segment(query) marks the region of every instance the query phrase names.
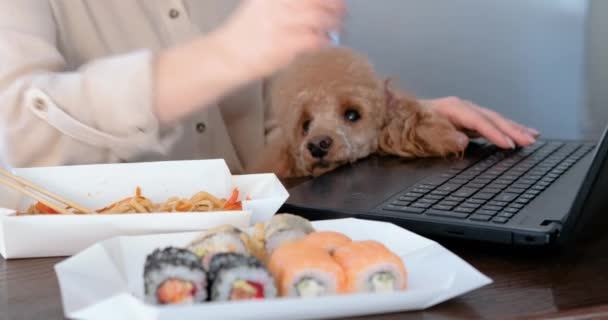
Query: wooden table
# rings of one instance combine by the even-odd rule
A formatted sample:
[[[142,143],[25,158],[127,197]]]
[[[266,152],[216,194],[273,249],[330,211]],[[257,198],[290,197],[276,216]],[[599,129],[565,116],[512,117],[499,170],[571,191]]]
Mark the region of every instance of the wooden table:
[[[493,284],[425,311],[403,314],[371,316],[360,319],[468,319],[481,318],[492,319],[536,316],[540,319],[551,317],[568,317],[584,315],[593,315],[608,318],[608,235],[586,243],[574,252],[561,253],[557,252],[527,252],[479,244],[448,241],[439,241],[448,248],[494,279]],[[23,319],[63,319],[63,314],[58,285],[52,265],[62,260],[58,258],[17,260],[5,261],[0,258],[0,320]]]

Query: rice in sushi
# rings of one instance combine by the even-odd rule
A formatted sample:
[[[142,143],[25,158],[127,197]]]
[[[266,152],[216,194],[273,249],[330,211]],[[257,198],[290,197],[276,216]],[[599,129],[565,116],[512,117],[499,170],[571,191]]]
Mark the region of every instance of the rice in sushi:
[[[276,297],[277,291],[274,280],[268,271],[259,260],[252,256],[248,256],[236,253],[218,253],[212,259],[209,268],[210,292],[210,299],[213,301],[223,301],[242,300],[271,298]]]
[[[281,296],[296,297],[313,297],[337,294],[343,292],[345,278],[344,273],[341,267],[331,256],[328,251],[320,247],[309,245],[301,241],[284,243],[272,254],[269,265],[269,269],[277,281],[279,290]]]
[[[346,285],[345,289],[347,293],[376,292],[388,292],[406,289],[407,279],[407,273],[404,265],[402,259],[377,241],[357,241],[339,247],[333,252],[333,257],[344,270],[346,278]]]
[[[187,250],[173,247],[168,247],[164,249],[157,249],[147,256],[144,268],[144,287],[145,299],[147,303],[156,304],[187,304],[204,302],[207,297],[207,293],[206,289],[207,283],[206,273],[201,266],[199,258],[193,253]]]
[[[288,214],[279,214],[272,217],[265,226],[264,232],[265,236],[265,248],[270,254],[283,243],[292,241],[296,241],[315,231],[311,223],[306,219],[296,215]]]
[[[188,247],[188,249],[195,253],[199,257],[204,268],[208,271],[210,262],[214,255],[220,253],[234,253],[249,254],[249,237],[247,234],[235,227],[226,225],[211,229],[206,232],[200,237],[192,242]]]

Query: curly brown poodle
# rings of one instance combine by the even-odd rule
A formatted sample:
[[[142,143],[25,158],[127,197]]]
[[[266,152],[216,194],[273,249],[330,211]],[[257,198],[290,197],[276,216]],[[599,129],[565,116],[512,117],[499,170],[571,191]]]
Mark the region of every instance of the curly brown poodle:
[[[366,57],[347,48],[328,48],[321,51],[301,56],[273,79],[266,89],[266,97],[280,131],[261,154],[259,162],[251,169],[255,172],[273,172],[280,177],[318,176],[345,164],[352,163],[373,154],[388,154],[406,158],[439,157],[462,154],[468,142],[447,119],[420,103],[416,99],[392,87],[391,81],[380,77]]]

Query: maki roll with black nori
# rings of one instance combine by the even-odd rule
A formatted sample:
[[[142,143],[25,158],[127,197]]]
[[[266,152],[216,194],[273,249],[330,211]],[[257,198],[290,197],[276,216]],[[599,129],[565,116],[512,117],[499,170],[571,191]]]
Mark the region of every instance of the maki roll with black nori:
[[[232,226],[224,225],[209,230],[189,244],[188,249],[190,250],[198,256],[205,270],[209,270],[209,264],[214,255],[220,253],[234,253],[249,254],[248,241],[249,243],[249,236],[244,232]]]
[[[163,249],[156,249],[154,252],[147,256],[144,268],[144,287],[146,302],[153,304],[187,304],[204,302],[207,297],[207,279],[206,274],[201,265],[199,257],[190,251],[183,249],[171,247]]]
[[[209,269],[210,295],[210,300],[215,301],[223,301],[242,300],[271,298],[276,297],[277,291],[274,280],[268,271],[256,257],[235,253],[218,253],[212,258]]]

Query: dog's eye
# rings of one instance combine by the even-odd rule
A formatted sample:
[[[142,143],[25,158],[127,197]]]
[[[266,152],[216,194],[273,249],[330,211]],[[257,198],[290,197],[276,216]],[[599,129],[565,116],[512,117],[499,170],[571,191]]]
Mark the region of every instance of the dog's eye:
[[[344,114],[344,116],[345,120],[349,122],[353,122],[353,123],[358,121],[361,119],[361,115],[357,110],[351,109],[347,109]]]
[[[309,132],[311,122],[310,120],[306,120],[302,125],[303,133],[306,134]]]

